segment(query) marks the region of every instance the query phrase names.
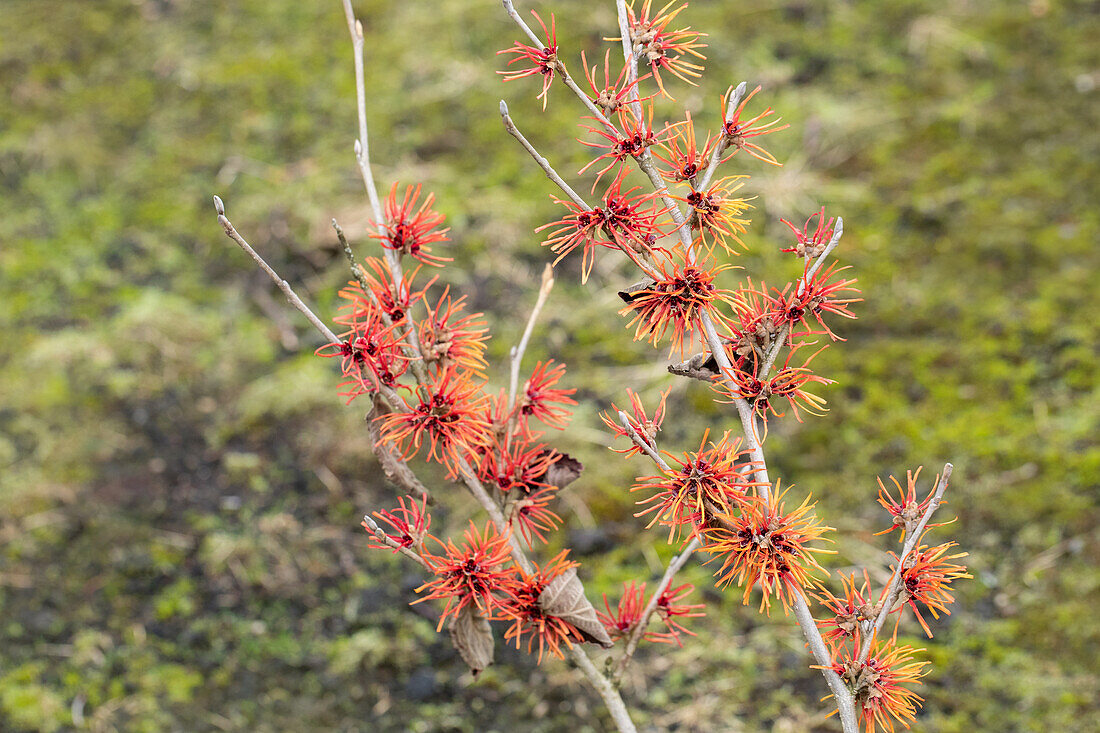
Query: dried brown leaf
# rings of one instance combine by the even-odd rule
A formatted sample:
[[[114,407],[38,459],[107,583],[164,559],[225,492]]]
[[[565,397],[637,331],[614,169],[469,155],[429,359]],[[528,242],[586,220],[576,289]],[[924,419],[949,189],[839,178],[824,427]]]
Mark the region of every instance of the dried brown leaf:
[[[549,485],[563,488],[577,479],[580,475],[584,467],[582,463],[568,454],[560,453],[560,458],[548,468],[544,481]]]
[[[452,643],[474,675],[476,675],[493,663],[494,655],[494,641],[490,624],[473,606],[466,606],[451,621],[448,627]]]
[[[571,568],[549,582],[543,590],[538,599],[539,608],[545,613],[562,619],[578,630],[586,641],[597,643],[606,648],[610,648],[613,643],[607,631],[598,618],[595,609],[585,595],[583,585],[577,575],[575,568]]]

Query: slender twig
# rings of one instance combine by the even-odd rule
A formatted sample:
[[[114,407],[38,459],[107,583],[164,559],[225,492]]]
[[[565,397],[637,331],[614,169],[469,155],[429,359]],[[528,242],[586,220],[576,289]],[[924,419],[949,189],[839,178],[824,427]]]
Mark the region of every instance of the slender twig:
[[[369,515],[364,515],[364,523],[372,533],[378,541],[417,562],[424,568],[431,571],[431,567],[419,554],[391,539]]]
[[[675,575],[679,572],[701,545],[701,540],[697,534],[688,544],[679,555],[673,558],[655,589],[651,598],[643,610],[635,627],[629,636],[623,654],[615,666],[610,678],[612,683],[618,685],[631,661],[640,641],[644,635],[651,617],[656,611],[661,595],[668,589]]]
[[[587,210],[591,208],[561,177],[550,164],[547,159],[540,154],[518,129],[511,117],[506,102],[501,99],[499,107],[504,127],[521,145],[531,156],[542,169],[548,178],[558,186],[576,205]]]
[[[297,295],[286,280],[282,279],[277,273],[247,242],[237,231],[225,214],[224,204],[221,198],[215,195],[213,199],[218,221],[224,230],[227,236],[237,243],[276,284],[285,295],[291,304],[306,316],[312,325],[326,338],[329,343],[341,343],[341,339],[334,334],[305,304]]]
[[[627,431],[635,445],[640,449],[657,464],[660,468],[666,472],[671,472],[672,470],[669,465],[651,445],[637,432],[626,413],[620,410],[618,414],[621,423]]]
[[[366,112],[366,98],[363,55],[364,39],[362,24],[356,19],[350,0],[343,0],[343,7],[353,45],[356,83],[358,122],[359,135],[354,149],[376,222],[381,223],[383,219],[382,208],[371,170]]]
[[[882,600],[880,608],[874,621],[873,630],[860,653],[859,661],[864,662],[868,658],[871,648],[871,643],[881,630],[898,599],[903,589],[902,577],[905,564],[909,556],[919,545],[925,528],[931,517],[943,502],[942,499],[953,471],[953,465],[946,462],[925,512],[912,532],[907,533],[902,551],[898,556],[897,564]]]
[[[336,233],[344,254],[349,263],[350,270],[364,291],[373,299],[373,293],[369,283],[361,267],[357,261],[343,230],[339,225],[334,217],[331,224]]]
[[[385,218],[371,169],[366,111],[366,94],[363,57],[364,39],[362,24],[355,18],[350,0],[341,0],[353,46],[357,102],[358,138],[354,144],[354,151],[367,192],[374,218],[374,222],[380,235],[385,236]],[[400,261],[400,253],[383,245],[383,251],[397,295],[405,295],[408,291]],[[416,328],[410,313],[409,318],[410,327],[405,334],[405,339],[417,355],[422,355]],[[413,374],[422,385],[428,380],[422,359],[412,361]]]
[[[548,162],[521,133],[511,117],[506,103],[501,99],[500,106],[500,112],[505,129],[514,137],[544,171],[547,177],[562,189],[573,201],[576,205],[586,210],[592,210],[585,202],[561,177]],[[615,245],[644,272],[651,278],[657,279],[661,276],[655,269],[638,260],[627,251],[627,246],[615,239]]]
[[[782,328],[775,338],[764,357],[763,362],[757,372],[757,378],[762,381],[766,380],[781,350],[786,343],[792,327],[788,321]]]
[[[519,378],[520,366],[536,321],[554,284],[553,268],[550,264],[546,264],[542,276],[541,283],[536,302],[527,321],[525,329],[518,344],[510,349],[510,380],[508,406],[510,410],[515,407]]]

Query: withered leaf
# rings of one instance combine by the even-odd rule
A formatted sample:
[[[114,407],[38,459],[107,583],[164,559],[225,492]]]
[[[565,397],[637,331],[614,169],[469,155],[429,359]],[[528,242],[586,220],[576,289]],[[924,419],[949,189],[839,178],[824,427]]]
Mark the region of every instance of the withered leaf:
[[[434,504],[434,499],[405,461],[401,459],[392,447],[382,442],[380,432],[379,416],[392,412],[380,399],[376,399],[374,406],[367,414],[366,418],[373,451],[378,459],[387,477],[410,493],[422,497],[426,496],[429,504]]]
[[[543,480],[549,485],[563,488],[577,479],[580,475],[584,467],[582,463],[568,454],[560,452],[560,458],[549,467]]]
[[[630,303],[637,298],[642,291],[648,291],[656,284],[654,280],[650,279],[646,279],[637,283],[631,285],[618,292],[619,297],[626,303]]]
[[[720,373],[717,363],[712,354],[708,352],[696,354],[687,360],[676,364],[668,365],[668,371],[672,374],[708,382],[712,382]]]
[[[613,643],[606,629],[598,619],[595,609],[585,595],[583,585],[577,575],[575,568],[571,568],[547,584],[538,598],[538,606],[546,614],[558,617],[575,627],[586,641],[597,643],[606,648],[610,648]]]
[[[470,669],[474,676],[493,663],[494,653],[494,641],[490,624],[474,606],[466,606],[450,622],[448,627],[452,643]]]

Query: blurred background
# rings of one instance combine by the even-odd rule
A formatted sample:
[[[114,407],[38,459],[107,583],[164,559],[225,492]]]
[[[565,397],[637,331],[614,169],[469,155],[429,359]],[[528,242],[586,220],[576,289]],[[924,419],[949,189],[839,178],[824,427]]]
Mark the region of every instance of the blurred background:
[[[350,43],[338,0],[104,0],[98,2],[0,1],[0,555],[0,729],[126,731],[595,731],[605,727],[601,706],[571,669],[499,647],[497,664],[472,681],[426,604],[409,607],[421,574],[401,557],[367,549],[360,516],[396,503],[369,450],[361,405],[344,406],[333,363],[312,356],[319,338],[219,229],[209,201],[220,193],[236,226],[324,317],[332,316],[347,272],[328,222],[335,216],[364,254],[367,208],[351,149],[356,127]],[[821,519],[840,530],[831,569],[886,568],[875,479],[925,465],[923,489],[947,459],[956,465],[948,508],[959,520],[933,537],[958,540],[974,575],[928,642],[904,630],[932,664],[918,727],[939,731],[1095,731],[1100,588],[1097,332],[1100,4],[1091,0],[696,1],[679,18],[708,35],[707,74],[697,89],[673,81],[658,116],[671,121],[690,108],[700,128],[717,128],[719,95],[741,79],[764,86],[749,111],[772,105],[792,127],[766,139],[785,167],[772,169],[740,154],[725,170],[752,175],[753,223],[741,272],[777,285],[797,274],[780,216],[801,221],[823,205],[846,220],[839,257],[859,279],[866,300],[815,365],[838,383],[822,390],[831,410],[822,418],[774,421],[767,447],[773,474],[818,497]],[[579,105],[556,85],[543,114],[536,80],[501,84],[495,53],[520,37],[495,1],[356,2],[366,33],[371,145],[379,187],[422,181],[452,225],[454,265],[441,272],[492,324],[491,358],[499,368],[519,333],[547,256],[532,229],[558,215],[549,183],[501,128],[496,102],[507,98],[517,123],[564,174],[589,159],[576,138]],[[676,452],[696,446],[701,432],[738,426],[702,383],[670,380],[662,353],[629,340],[614,294],[633,274],[606,257],[584,289],[577,261],[565,261],[527,360],[562,359],[581,400],[571,431],[551,437],[588,466],[558,507],[567,524],[551,544],[573,546],[592,600],[658,574],[669,553],[660,534],[643,532],[627,488],[650,465],[619,460],[596,414],[632,386],[648,398],[673,385],[663,447]],[[693,563],[683,574],[709,606],[684,648],[643,649],[623,693],[643,729],[684,731],[837,730],[795,626],[778,611],[769,619],[710,587],[710,570]],[[599,57],[615,27],[613,4],[566,0],[534,6],[556,14],[563,57],[578,76],[580,49]],[[475,515],[464,496],[441,485],[433,529],[453,532]]]

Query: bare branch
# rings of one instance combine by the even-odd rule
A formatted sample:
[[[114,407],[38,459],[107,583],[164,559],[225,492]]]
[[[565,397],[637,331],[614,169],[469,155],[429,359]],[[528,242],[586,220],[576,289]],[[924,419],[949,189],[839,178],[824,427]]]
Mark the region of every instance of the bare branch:
[[[881,606],[875,619],[872,632],[860,654],[859,661],[864,662],[868,658],[871,647],[870,641],[880,632],[899,597],[903,589],[902,572],[907,559],[918,546],[925,528],[931,517],[943,502],[942,499],[953,471],[953,464],[946,463],[927,508],[914,530],[906,536],[902,551],[899,555],[895,570],[881,602]]]
[[[358,125],[359,135],[354,148],[356,157],[370,201],[375,220],[379,223],[383,221],[383,212],[371,170],[366,112],[366,100],[363,57],[364,40],[362,24],[355,18],[350,0],[342,0],[344,10],[349,32],[353,43],[357,99]]]
[[[535,47],[541,49],[545,47],[541,40],[526,23],[515,8],[512,0],[502,0],[503,7],[508,14],[520,27],[535,45]]]
[[[545,157],[541,155],[521,133],[510,116],[508,107],[505,101],[500,100],[500,112],[505,129],[512,135],[531,156],[545,173],[547,177],[559,187],[575,204],[587,210],[591,208],[561,177],[553,168]]]
[[[550,264],[546,264],[543,273],[541,283],[536,302],[530,315],[520,341],[518,345],[510,348],[510,366],[509,409],[515,407],[518,386],[520,366],[536,321],[547,298],[554,284],[553,268]]]
[[[330,222],[336,233],[344,254],[349,263],[350,270],[364,291],[373,299],[373,293],[369,283],[366,278],[361,266],[357,261],[343,230],[339,225],[334,217]]]
[[[309,308],[296,294],[286,280],[282,279],[275,271],[247,242],[237,231],[225,214],[224,204],[220,196],[213,197],[218,220],[227,235],[241,247],[269,276],[283,292],[294,307],[304,314],[313,326],[326,338],[329,343],[341,343],[341,339],[334,334]]]

